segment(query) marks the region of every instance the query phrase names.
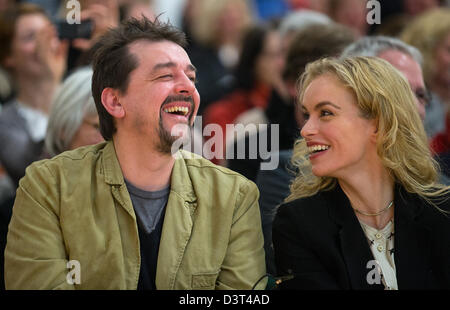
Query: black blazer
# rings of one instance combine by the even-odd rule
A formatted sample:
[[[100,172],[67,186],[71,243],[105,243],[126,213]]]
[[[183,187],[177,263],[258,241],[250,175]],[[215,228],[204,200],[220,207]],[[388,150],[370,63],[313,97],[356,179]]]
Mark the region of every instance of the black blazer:
[[[281,289],[384,289],[383,284],[368,284],[367,276],[371,269],[366,267],[368,262],[374,259],[363,231],[347,197],[338,184],[333,190],[321,192],[313,196],[296,200],[280,206],[273,224],[273,241],[277,271],[279,276],[291,274],[295,277],[280,284]],[[398,289],[450,289],[450,214],[446,216],[415,194],[407,193],[401,186],[396,186],[394,202],[394,256]],[[442,210],[450,211],[450,199],[439,205]]]

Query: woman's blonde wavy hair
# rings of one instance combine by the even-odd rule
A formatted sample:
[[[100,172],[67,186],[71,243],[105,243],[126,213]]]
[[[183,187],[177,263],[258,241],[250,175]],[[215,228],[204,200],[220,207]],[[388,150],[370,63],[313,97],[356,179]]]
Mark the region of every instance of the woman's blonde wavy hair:
[[[418,194],[430,203],[449,191],[450,187],[437,183],[439,167],[428,148],[427,137],[414,100],[414,96],[406,79],[391,65],[382,59],[374,57],[348,57],[343,59],[325,58],[308,64],[298,82],[299,96],[298,104],[302,104],[304,92],[314,79],[325,74],[333,74],[344,86],[349,88],[355,95],[362,117],[377,120],[378,125],[377,148],[377,153],[395,181],[401,185],[409,192]],[[294,145],[292,163],[295,168],[297,175],[290,187],[291,192],[285,201],[290,201],[303,197],[311,196],[320,191],[335,188],[337,181],[334,177],[316,177],[312,172],[305,140],[301,138]]]

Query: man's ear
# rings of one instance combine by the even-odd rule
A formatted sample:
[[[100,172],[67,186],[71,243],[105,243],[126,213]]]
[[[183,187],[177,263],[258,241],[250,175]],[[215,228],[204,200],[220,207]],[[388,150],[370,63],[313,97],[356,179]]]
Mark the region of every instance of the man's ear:
[[[120,102],[119,97],[118,90],[111,88],[104,88],[101,95],[101,100],[103,105],[108,112],[110,114],[115,118],[123,118],[125,115],[125,111],[121,103]]]

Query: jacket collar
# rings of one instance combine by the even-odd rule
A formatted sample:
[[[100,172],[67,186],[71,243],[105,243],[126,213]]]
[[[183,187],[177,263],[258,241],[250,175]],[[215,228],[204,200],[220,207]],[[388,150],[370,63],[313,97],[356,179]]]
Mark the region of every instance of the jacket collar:
[[[394,219],[394,258],[396,266],[397,279],[398,287],[402,289],[419,288],[427,288],[428,274],[430,266],[430,254],[431,234],[430,229],[419,222],[420,216],[426,206],[432,208],[417,195],[409,193],[399,186],[397,186],[394,201],[395,206]]]
[[[395,187],[394,202],[394,257],[396,268],[398,288],[405,289],[412,286],[417,287],[421,282],[425,285],[427,277],[426,268],[430,250],[430,236],[429,229],[416,222],[424,208],[423,201],[415,195],[406,192],[398,183]],[[329,214],[339,227],[339,234],[340,244],[349,275],[352,289],[383,289],[382,285],[369,285],[367,281],[366,276],[370,270],[366,265],[369,261],[374,259],[363,231],[347,197],[337,183],[336,188],[326,193],[329,200]]]
[[[194,219],[197,206],[197,200],[187,162],[193,153],[179,151],[176,155],[175,163],[172,171],[171,182],[171,190],[166,209],[158,256],[158,263],[156,277],[156,285],[158,289],[166,290],[175,288],[176,278],[184,253],[192,232]]]
[[[352,210],[350,202],[345,194],[337,183],[335,188],[329,192],[326,192],[329,202],[329,214],[339,227],[339,238],[341,249],[347,268],[351,289],[384,289],[383,285],[373,284],[369,284],[367,280],[368,273],[372,270],[371,266],[367,267],[369,262],[374,259],[369,247],[368,242],[365,235],[355,214]]]
[[[187,170],[186,161],[184,160],[191,158],[195,158],[197,155],[181,150],[175,155],[176,159],[172,172],[171,181],[171,191],[175,192],[185,200],[191,202],[196,201],[196,196]],[[116,153],[113,141],[107,141],[103,151],[103,158],[102,167],[105,178],[105,182],[110,185],[120,186],[125,184],[121,168]]]

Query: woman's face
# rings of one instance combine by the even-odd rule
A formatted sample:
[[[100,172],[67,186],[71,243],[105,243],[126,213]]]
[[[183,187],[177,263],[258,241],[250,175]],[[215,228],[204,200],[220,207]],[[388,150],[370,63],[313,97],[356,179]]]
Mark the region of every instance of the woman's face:
[[[17,21],[15,28],[15,35],[12,43],[10,56],[7,59],[7,66],[12,68],[16,73],[37,76],[45,69],[42,62],[42,55],[39,55],[39,44],[54,44],[53,38],[51,42],[40,42],[39,37],[43,31],[51,31],[52,26],[49,20],[42,14],[37,13],[35,14],[29,14],[21,16]],[[55,34],[54,39],[58,39]]]
[[[302,108],[306,122],[300,133],[306,141],[310,155],[310,159],[313,174],[321,177],[326,176],[340,178],[353,174],[368,166],[376,154],[376,121],[363,118],[357,105],[356,98],[352,91],[342,85],[336,77],[330,74],[324,74],[313,80],[306,89],[303,97]]]
[[[281,36],[275,31],[269,31],[266,36],[264,43],[263,49],[261,53],[256,60],[255,69],[256,78],[260,81],[271,86],[275,86],[281,83],[282,77],[282,72],[285,64],[285,60],[284,55],[282,49],[282,43]]]
[[[83,120],[78,130],[75,134],[70,144],[69,149],[70,150],[83,146],[91,145],[99,143],[103,141],[103,138],[99,130],[99,119],[98,115],[86,115]]]

